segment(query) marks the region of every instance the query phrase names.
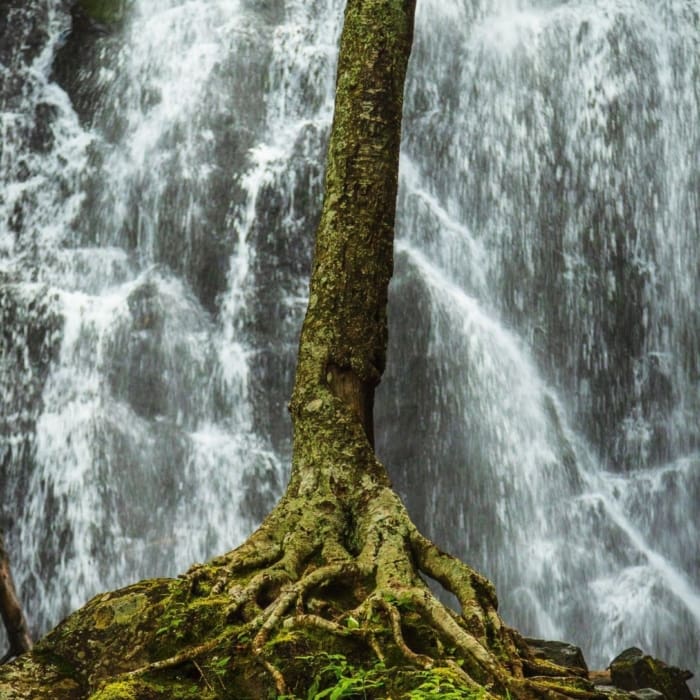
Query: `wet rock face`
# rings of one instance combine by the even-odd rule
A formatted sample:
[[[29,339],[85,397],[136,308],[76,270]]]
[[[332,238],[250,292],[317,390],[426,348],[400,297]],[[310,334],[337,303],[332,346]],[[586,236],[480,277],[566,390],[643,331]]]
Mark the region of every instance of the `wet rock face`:
[[[126,347],[126,371],[119,374],[125,386],[119,387],[126,396],[130,404],[139,415],[150,418],[167,413],[167,379],[164,368],[164,360],[162,347],[163,341],[164,313],[160,303],[159,290],[154,283],[147,283],[133,291],[127,300],[132,318],[132,323]]]
[[[643,653],[640,649],[633,647],[624,651],[613,660],[610,666],[612,682],[616,686],[624,690],[637,691],[632,695],[643,700],[650,700],[655,697],[662,697],[668,700],[694,700],[686,683],[693,675],[688,671],[667,665],[663,662]],[[638,694],[649,689],[657,691],[661,695]]]
[[[62,320],[55,297],[39,286],[25,290],[15,285],[0,284],[0,364],[3,370],[0,374],[0,477],[3,497],[21,502],[26,484],[26,474],[30,473],[34,452],[36,419],[42,408],[41,395],[51,362],[56,358],[60,345],[62,329]],[[23,466],[18,480],[12,479],[11,466],[16,460]],[[0,513],[0,529],[9,527],[11,522],[5,513]]]
[[[28,65],[37,57],[45,45],[48,38],[42,13],[33,8],[26,7],[27,3],[22,0],[4,0],[0,5],[0,36],[4,37],[0,45],[0,63],[11,68],[15,68],[18,62]],[[16,80],[16,77],[8,73],[7,77],[8,81]],[[0,84],[3,88],[7,87],[3,82],[0,77]]]
[[[95,231],[105,229],[104,219],[112,220],[101,237],[130,250],[140,247],[148,237],[154,258],[187,278],[204,307],[214,315],[218,310],[220,297],[227,289],[229,264],[236,238],[231,232],[234,209],[247,198],[239,177],[249,166],[248,159],[256,131],[266,118],[263,87],[268,79],[270,55],[265,22],[274,20],[273,3],[265,3],[250,21],[255,30],[237,37],[237,53],[221,58],[197,88],[202,91],[202,103],[217,105],[204,113],[165,124],[158,149],[159,176],[133,171],[126,206],[129,215],[104,213],[115,204],[112,194],[105,185],[103,165],[128,146],[138,125],[124,105],[133,104],[134,93],[139,93],[139,112],[153,113],[164,99],[156,80],[140,89],[124,78],[133,66],[124,47],[132,40],[133,3],[128,0],[79,0],[70,6],[71,26],[55,55],[51,76],[67,93],[82,125],[92,130],[97,138],[91,147],[92,177],[85,178],[86,202],[78,225],[83,242],[94,244]],[[158,57],[152,67],[155,74],[168,74]],[[200,173],[196,178],[182,177],[188,167]],[[129,178],[118,172],[109,174],[109,179],[122,177],[121,185]],[[195,163],[208,163],[206,177]]]
[[[193,426],[208,409],[210,399],[206,389],[206,379],[215,363],[214,352],[210,340],[211,331],[206,315],[193,298],[186,297],[183,288],[176,285],[170,277],[161,275],[155,270],[132,290],[127,299],[128,311],[120,319],[106,343],[111,360],[108,368],[109,384],[114,397],[127,403],[138,416],[147,420],[156,419],[180,425],[185,422]]]
[[[70,30],[55,56],[52,68],[52,77],[69,95],[82,123],[90,127],[94,126],[95,105],[99,105],[104,101],[107,88],[98,78],[100,71],[107,68],[117,52],[120,44],[114,23],[105,23],[86,11],[82,3],[74,3],[70,10],[71,20]]]

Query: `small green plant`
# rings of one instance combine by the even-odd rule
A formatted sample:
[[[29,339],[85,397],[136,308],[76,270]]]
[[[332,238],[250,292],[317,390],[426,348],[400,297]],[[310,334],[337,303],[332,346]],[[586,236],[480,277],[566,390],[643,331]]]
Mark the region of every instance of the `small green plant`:
[[[176,634],[176,635],[180,632],[180,628],[184,625],[184,620],[180,618],[175,618],[177,619],[172,619],[165,625],[156,630],[156,634],[157,636],[168,633]]]
[[[298,660],[306,662],[317,667],[310,687],[307,692],[305,700],[341,700],[345,698],[369,698],[386,697],[376,692],[390,685],[390,674],[397,669],[389,669],[380,661],[369,669],[353,666],[343,654],[330,654],[326,652],[311,656],[298,656]],[[413,675],[420,683],[417,687],[398,696],[392,694],[391,698],[403,700],[483,700],[486,691],[473,691],[460,686],[455,679],[448,674],[436,670],[415,671]],[[277,700],[300,700],[297,696],[290,695],[279,696]]]
[[[385,684],[381,677],[385,670],[384,664],[379,663],[370,669],[357,668],[350,664],[344,655],[323,653],[319,655],[326,661],[315,674],[311,685],[307,693],[307,700],[340,700],[344,698],[367,698],[367,691],[380,688]],[[318,656],[314,657],[299,657],[302,661],[318,660]]]
[[[407,700],[478,700],[484,697],[484,691],[472,691],[456,685],[452,678],[432,671],[424,671],[425,680],[418,686],[403,696]]]
[[[215,658],[210,665],[211,669],[219,676],[225,675],[228,669],[229,662],[231,658],[230,656],[226,656],[222,658]]]

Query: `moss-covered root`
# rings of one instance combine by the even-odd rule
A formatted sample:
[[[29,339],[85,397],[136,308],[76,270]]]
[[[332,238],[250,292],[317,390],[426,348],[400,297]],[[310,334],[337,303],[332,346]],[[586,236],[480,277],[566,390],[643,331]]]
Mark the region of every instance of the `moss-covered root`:
[[[257,551],[249,544],[212,563],[195,568],[180,579],[146,581],[114,593],[96,597],[42,640],[30,654],[0,670],[0,700],[26,700],[46,697],[55,700],[92,700],[184,698],[266,698],[287,694],[305,698],[312,683],[307,667],[313,660],[336,654],[355,668],[359,678],[381,667],[381,694],[371,697],[402,696],[426,682],[439,684],[440,677],[468,697],[532,700],[539,698],[598,698],[594,688],[584,679],[566,678],[567,670],[547,669],[549,675],[525,679],[517,638],[498,618],[493,587],[475,571],[442,552],[417,532],[399,499],[383,486],[351,515],[327,494],[300,516],[293,503],[287,504],[288,521],[282,518],[257,537]],[[421,575],[433,577],[460,600],[461,614],[443,605],[428,588]],[[304,524],[310,516],[324,536],[310,539]],[[270,543],[269,557],[263,556],[263,541]]]
[[[230,589],[233,598],[229,613],[248,625],[251,636],[251,651],[269,674],[279,694],[307,691],[290,676],[288,659],[271,653],[287,635],[324,639],[322,648],[345,648],[349,645],[370,655],[365,664],[380,663],[413,668],[415,672],[443,668],[467,692],[481,692],[483,697],[542,698],[575,697],[596,698],[597,694],[585,679],[570,679],[567,669],[549,669],[550,677],[526,679],[516,636],[498,617],[496,596],[491,584],[471,568],[443,552],[416,530],[398,497],[388,488],[380,486],[362,510],[354,513],[355,532],[349,530],[347,521],[337,533],[335,545],[326,549],[333,555],[329,561],[321,547],[307,551],[306,559],[295,559],[300,575],[293,581],[279,563],[250,577],[245,585]],[[457,597],[462,608],[461,614],[446,607],[435,597],[423,580],[423,574],[436,580]],[[328,514],[333,508],[331,499],[326,494],[322,511],[313,516],[322,531],[324,521],[339,522]],[[296,529],[291,523],[285,545],[293,551],[297,544]],[[359,545],[356,554],[351,554],[352,543]],[[253,600],[259,600],[255,608],[248,607]],[[299,539],[308,544],[306,533]]]
[[[307,502],[302,516],[289,501],[286,512],[297,514],[286,523],[277,522],[279,536],[284,538],[284,554],[276,547],[268,565],[222,584],[220,574],[213,574],[211,590],[228,595],[227,620],[242,627],[250,641],[248,651],[266,672],[279,695],[299,690],[289,660],[272,652],[286,637],[324,639],[323,648],[361,648],[373,658],[372,663],[389,663],[421,669],[445,668],[467,689],[473,691],[491,688],[496,697],[510,692],[512,698],[555,697],[551,688],[524,680],[522,662],[512,634],[496,614],[497,601],[491,584],[470,568],[440,550],[416,531],[399,499],[388,487],[380,486],[354,517],[355,529],[351,531],[342,506],[328,494],[321,495],[317,504]],[[420,574],[431,576],[457,597],[462,607],[462,615],[444,606],[430,591]],[[226,572],[244,569],[241,562],[266,559],[252,554],[249,546],[226,557]],[[178,666],[188,660],[187,649],[166,660],[143,667],[137,674]],[[193,570],[189,576],[201,586],[208,576],[206,567]],[[190,648],[190,660],[210,650],[204,645]],[[314,522],[321,537],[310,536],[305,522]],[[359,551],[351,555],[353,542]],[[275,539],[267,525],[269,539]]]

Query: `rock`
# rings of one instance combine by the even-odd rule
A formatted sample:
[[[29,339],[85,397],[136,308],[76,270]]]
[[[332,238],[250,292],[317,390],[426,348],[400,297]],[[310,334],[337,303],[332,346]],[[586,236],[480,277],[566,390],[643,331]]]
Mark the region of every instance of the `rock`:
[[[533,656],[539,659],[544,659],[565,668],[579,672],[575,675],[587,674],[588,668],[582,652],[580,648],[568,643],[556,641],[549,641],[531,638],[524,638]]]
[[[105,24],[86,12],[82,4],[74,3],[71,9],[71,28],[56,52],[52,66],[52,79],[60,85],[68,95],[82,123],[89,127],[94,127],[96,106],[102,105],[110,87],[109,82],[99,79],[103,70],[113,65],[121,43],[121,39],[118,32],[119,23]]]
[[[52,126],[58,113],[58,108],[54,105],[43,102],[36,105],[35,112],[35,125],[30,140],[30,145],[33,150],[38,153],[47,153],[53,148],[54,142],[54,135]]]
[[[652,689],[659,692],[665,700],[693,700],[693,696],[685,682],[693,676],[689,671],[670,666],[661,661],[643,653],[640,649],[633,647],[624,651],[611,662],[610,668],[613,684],[621,689],[640,692]],[[645,700],[658,696],[648,695],[637,696]]]

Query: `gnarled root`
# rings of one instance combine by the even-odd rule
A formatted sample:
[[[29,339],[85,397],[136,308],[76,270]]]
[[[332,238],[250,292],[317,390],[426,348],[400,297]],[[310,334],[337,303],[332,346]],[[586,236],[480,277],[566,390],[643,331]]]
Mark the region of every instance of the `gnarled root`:
[[[313,483],[314,490],[290,496],[242,547],[185,574],[181,585],[188,618],[196,621],[197,610],[206,610],[212,622],[173,647],[175,632],[159,636],[174,614],[164,607],[162,622],[152,622],[139,667],[100,674],[98,681],[132,678],[147,684],[153,676],[219,678],[211,687],[234,685],[252,674],[259,685],[241,695],[262,697],[271,689],[278,694],[306,695],[313,680],[308,674],[308,659],[340,654],[357,669],[383,669],[385,683],[398,683],[392,692],[398,697],[427,678],[445,678],[469,691],[481,691],[486,699],[510,696],[514,700],[566,697],[562,689],[572,685],[550,668],[551,678],[529,678],[534,667],[522,642],[499,618],[494,587],[473,569],[442,551],[415,528],[402,503],[386,483],[372,483],[354,499],[337,497]],[[429,586],[432,579],[458,599],[458,611],[443,604]],[[328,680],[321,670],[317,678]]]
[[[171,668],[232,646],[235,640],[245,638],[247,651],[269,674],[279,695],[289,693],[284,657],[276,659],[271,646],[279,634],[305,629],[317,638],[347,640],[366,649],[377,661],[399,663],[420,670],[444,668],[466,689],[489,689],[492,697],[535,698],[550,696],[547,690],[523,678],[523,665],[512,634],[498,617],[496,595],[490,583],[471,568],[442,551],[417,531],[400,501],[388,487],[375,493],[364,510],[351,514],[355,530],[349,532],[347,514],[332,513],[326,498],[319,512],[276,524],[277,537],[252,537],[245,546],[214,562],[214,569],[194,568],[186,575],[193,580],[213,577],[208,595],[228,599],[224,612],[230,631],[171,656],[130,672],[132,676]],[[461,610],[457,612],[444,605],[429,588],[423,576],[436,580],[459,600]],[[318,536],[310,536],[308,522],[318,523]]]

